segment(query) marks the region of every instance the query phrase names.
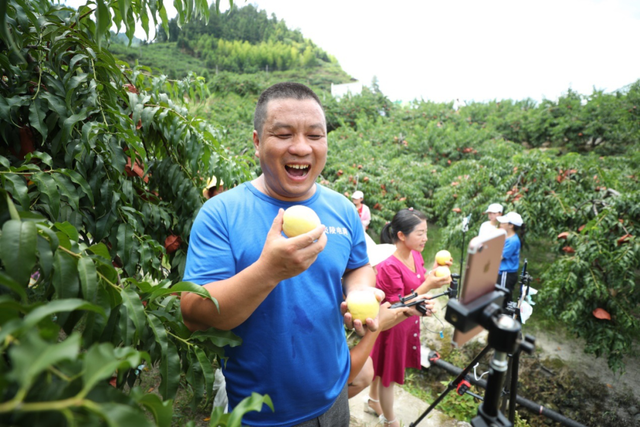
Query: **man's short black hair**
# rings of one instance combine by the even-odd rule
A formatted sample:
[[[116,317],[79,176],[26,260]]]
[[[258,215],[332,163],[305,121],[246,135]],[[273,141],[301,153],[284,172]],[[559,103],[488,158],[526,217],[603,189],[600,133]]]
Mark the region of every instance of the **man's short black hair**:
[[[303,84],[292,82],[282,82],[273,85],[262,92],[257,103],[254,115],[254,128],[261,137],[263,127],[266,119],[267,107],[269,101],[276,99],[293,99],[300,100],[311,99],[315,100],[324,111],[322,104],[319,98],[313,90]]]

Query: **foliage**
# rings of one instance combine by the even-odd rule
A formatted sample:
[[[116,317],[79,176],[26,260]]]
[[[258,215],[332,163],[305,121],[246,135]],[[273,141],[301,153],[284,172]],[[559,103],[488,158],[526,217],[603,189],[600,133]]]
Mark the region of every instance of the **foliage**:
[[[116,45],[116,55],[133,66],[137,63],[149,66],[161,66],[164,72],[172,78],[180,78],[186,76],[189,70],[202,75],[217,74],[221,72],[246,73],[252,74],[259,72],[270,73],[289,70],[308,71],[318,68],[334,68],[344,81],[348,81],[348,76],[339,67],[336,60],[318,47],[310,40],[304,38],[299,30],[291,30],[287,28],[285,22],[273,16],[269,18],[264,10],[259,11],[251,4],[239,8],[235,5],[225,13],[216,13],[217,4],[213,3],[206,19],[195,19],[181,26],[176,17],[168,22],[168,31],[163,27],[158,27],[157,37],[154,43],[135,47],[129,47],[122,44]],[[175,55],[183,57],[183,61],[175,61]]]
[[[562,321],[574,333],[588,341],[585,351],[607,357],[611,369],[623,370],[622,361],[640,332],[638,305],[640,301],[637,274],[640,263],[635,227],[638,222],[638,170],[640,158],[630,147],[639,147],[637,138],[615,145],[610,141],[585,153],[573,135],[575,128],[559,124],[572,122],[573,110],[592,111],[592,99],[618,101],[608,106],[610,112],[618,111],[623,119],[609,130],[611,135],[626,132],[634,126],[624,119],[633,110],[637,87],[634,83],[626,95],[605,96],[597,93],[583,105],[581,96],[571,93],[558,101],[557,106],[550,110],[550,100],[536,107],[529,102],[472,104],[455,111],[447,104],[416,102],[403,108],[392,105],[385,116],[369,116],[361,110],[351,122],[342,120],[330,135],[330,152],[321,182],[348,196],[356,187],[365,193],[365,201],[372,209],[371,233],[376,234],[398,209],[411,206],[426,211],[430,221],[441,225],[442,247],[457,248],[477,234],[486,206],[493,202],[503,203],[506,211],[515,210],[525,219],[525,248],[535,241],[553,247],[549,264],[535,266],[543,281],[537,283],[546,313]],[[520,144],[504,139],[514,113],[536,119],[555,110],[556,122],[540,122],[535,134],[565,141],[557,148],[528,149],[526,141],[519,140]],[[471,214],[470,238],[461,232],[462,218]],[[595,318],[592,311],[602,307],[612,316],[610,321]],[[599,156],[605,146],[618,151],[616,156]],[[366,93],[347,101],[355,105],[370,95]],[[569,231],[569,240],[558,240],[557,235]],[[333,105],[329,104],[328,114],[331,118]],[[582,125],[593,126],[591,118]],[[568,150],[581,150],[580,154]]]
[[[209,404],[215,366],[224,358],[223,346],[241,344],[232,333],[213,330],[191,333],[183,324],[179,307],[179,293],[187,291],[211,298],[203,288],[181,281],[191,223],[203,201],[201,191],[206,178],[215,175],[232,184],[250,177],[250,159],[231,155],[219,143],[216,130],[203,120],[190,116],[183,101],[195,102],[208,96],[203,79],[192,75],[180,82],[151,76],[148,68],[129,70],[106,49],[110,22],[123,23],[130,30],[136,17],[145,22],[165,13],[161,3],[119,1],[112,4],[98,1],[94,10],[84,5],[78,12],[44,1],[7,1],[0,57],[3,78],[0,87],[1,130],[0,161],[0,213],[2,232],[0,239],[0,341],[3,347],[0,362],[0,423],[14,425],[98,425],[170,425],[173,398],[180,386],[192,388],[194,406]],[[156,395],[135,388],[142,363],[159,365],[163,381]],[[268,397],[256,396],[228,417],[226,425],[239,425],[243,413],[271,403]],[[184,4],[183,14],[206,13],[199,2]],[[113,376],[116,388],[109,384]]]
[[[477,414],[479,405],[473,397],[467,394],[461,396],[454,393],[449,393],[440,403],[438,408],[447,415],[458,420],[462,420],[471,421]],[[442,382],[442,386],[446,386],[449,382]]]

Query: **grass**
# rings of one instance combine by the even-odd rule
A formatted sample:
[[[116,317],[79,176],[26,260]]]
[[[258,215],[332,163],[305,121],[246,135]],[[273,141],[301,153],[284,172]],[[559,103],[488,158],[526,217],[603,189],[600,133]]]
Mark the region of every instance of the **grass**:
[[[208,419],[211,413],[212,407],[212,398],[205,407],[202,403],[194,409],[192,405],[193,397],[193,393],[182,373],[181,375],[181,382],[176,395],[173,401],[173,416],[171,422],[172,427],[184,426],[191,421],[194,427],[205,427],[209,426]],[[146,367],[140,375],[140,382],[136,384],[142,390],[159,394],[158,391],[161,381],[159,366]]]

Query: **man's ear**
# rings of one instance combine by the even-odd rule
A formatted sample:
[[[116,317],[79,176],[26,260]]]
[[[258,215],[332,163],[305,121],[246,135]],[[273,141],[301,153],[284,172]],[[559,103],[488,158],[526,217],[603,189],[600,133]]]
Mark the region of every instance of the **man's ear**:
[[[255,157],[259,157],[259,146],[260,142],[259,137],[257,130],[254,130],[252,135],[253,143],[255,150],[255,154],[254,152]]]

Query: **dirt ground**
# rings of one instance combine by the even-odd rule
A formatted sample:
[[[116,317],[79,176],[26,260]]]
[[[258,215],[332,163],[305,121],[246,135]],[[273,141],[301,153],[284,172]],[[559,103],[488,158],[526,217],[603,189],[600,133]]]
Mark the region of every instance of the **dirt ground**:
[[[615,374],[608,368],[606,358],[600,358],[584,353],[584,343],[579,339],[567,336],[561,332],[539,330],[532,325],[522,325],[523,332],[534,336],[536,349],[533,355],[522,354],[519,369],[519,396],[544,406],[570,419],[588,426],[601,427],[609,426],[622,427],[640,426],[640,357],[626,357],[625,362],[626,368],[624,374]],[[443,318],[446,301],[441,301],[440,320],[428,319],[423,323],[423,342],[433,350],[446,352],[448,344],[435,333],[442,329],[448,337],[454,330]],[[531,414],[527,409],[518,406],[518,412],[533,426],[561,425],[543,417]],[[482,348],[486,343],[487,332],[476,337],[476,348]],[[486,364],[478,366],[478,375],[488,369]],[[463,368],[458,360],[457,366]],[[442,380],[441,374],[438,380]]]

